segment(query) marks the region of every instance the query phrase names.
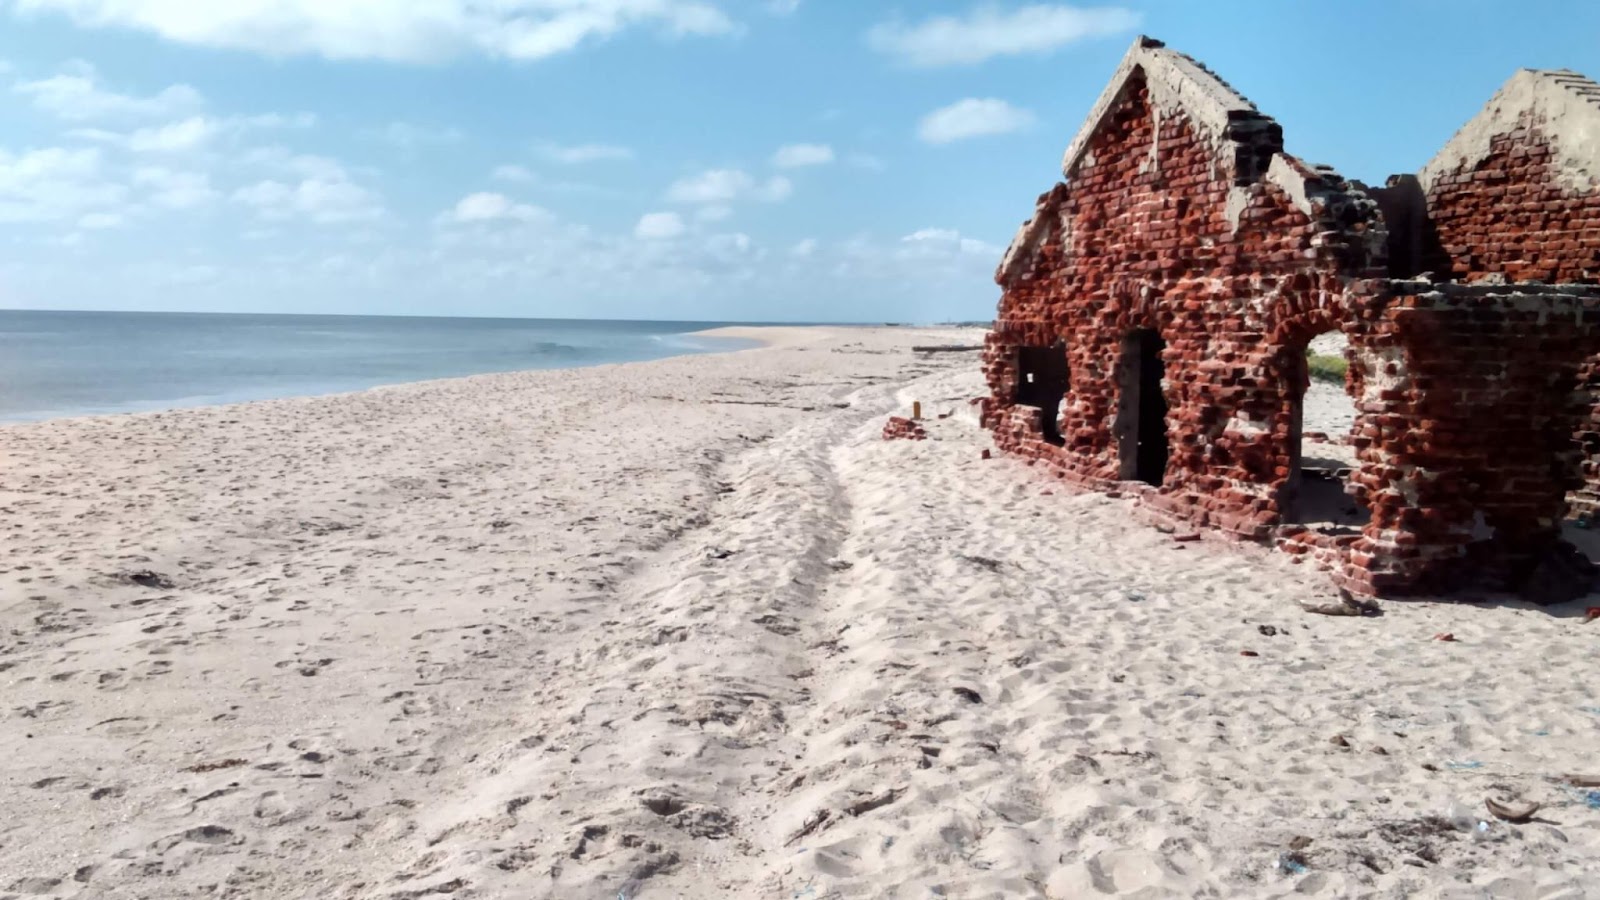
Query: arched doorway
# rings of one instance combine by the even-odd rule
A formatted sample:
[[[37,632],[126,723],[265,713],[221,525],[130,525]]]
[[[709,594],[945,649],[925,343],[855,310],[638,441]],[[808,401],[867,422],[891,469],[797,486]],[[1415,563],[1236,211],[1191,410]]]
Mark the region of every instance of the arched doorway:
[[[1119,393],[1117,421],[1118,450],[1122,478],[1159,486],[1164,482],[1170,451],[1166,418],[1168,410],[1163,387],[1165,342],[1154,329],[1141,329],[1130,333],[1123,341],[1117,374]]]

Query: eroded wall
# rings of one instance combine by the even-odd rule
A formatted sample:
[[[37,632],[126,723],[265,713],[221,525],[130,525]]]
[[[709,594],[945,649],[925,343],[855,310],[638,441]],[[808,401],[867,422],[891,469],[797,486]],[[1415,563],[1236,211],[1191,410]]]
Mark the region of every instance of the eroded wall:
[[[1353,221],[1338,225],[1306,193],[1321,190],[1318,175],[1279,155],[1273,162],[1288,189],[1264,177],[1242,185],[1237,160],[1270,157],[1273,148],[1244,153],[1228,137],[1199,129],[1178,110],[1155,108],[1146,87],[1135,80],[1095,134],[1071,181],[1042,196],[1028,258],[1015,263],[984,358],[991,391],[985,416],[1001,448],[1042,464],[1074,483],[1104,488],[1122,480],[1117,429],[1121,350],[1125,337],[1137,329],[1153,329],[1164,338],[1170,455],[1163,486],[1146,501],[1205,525],[1260,540],[1278,520],[1280,490],[1289,473],[1295,353],[1303,353],[1306,340],[1341,323],[1352,270],[1365,275],[1364,220],[1376,217],[1372,209],[1338,209]],[[1016,405],[1015,354],[1021,346],[1046,346],[1064,341],[1071,387],[1060,412],[1061,447],[1042,439],[1037,408]],[[1276,125],[1251,130],[1257,140],[1277,141]]]
[[[1483,113],[1460,132],[1422,174],[1431,224],[1447,276],[1468,283],[1488,281],[1600,284],[1600,127],[1600,87],[1573,72],[1522,72],[1513,78]],[[1591,400],[1590,411],[1575,437],[1584,450],[1581,482],[1569,497],[1572,513],[1600,513],[1600,356],[1588,361],[1580,379]]]
[[[1578,448],[1570,439],[1590,400],[1584,389],[1600,311],[1600,288],[1500,285],[1484,268],[1476,285],[1388,280],[1383,249],[1404,248],[1404,272],[1442,265],[1443,244],[1416,233],[1418,183],[1389,186],[1386,206],[1413,212],[1403,242],[1388,240],[1374,202],[1349,186],[1274,152],[1269,172],[1239,172],[1238,160],[1264,157],[1157,104],[1136,80],[1095,130],[1069,181],[1046,192],[1001,269],[1004,298],[983,359],[990,390],[983,417],[1000,447],[1081,486],[1139,492],[1142,502],[1186,521],[1278,545],[1332,570],[1339,585],[1365,595],[1447,591],[1466,583],[1528,590],[1535,601],[1552,602],[1588,590],[1593,568],[1558,537],[1568,491],[1579,483]],[[1359,462],[1348,489],[1372,514],[1360,531],[1286,526],[1305,346],[1311,338],[1334,329],[1349,338],[1347,389],[1358,408],[1352,436]],[[1130,333],[1151,328],[1163,338],[1170,459],[1158,486],[1132,485],[1120,447],[1130,384],[1122,353]],[[1070,385],[1058,415],[1059,442],[1047,439],[1038,408],[1017,404],[1017,349],[1061,346]],[[1466,224],[1481,217],[1478,174],[1498,164],[1494,142],[1468,175],[1434,172],[1429,199],[1458,210],[1446,241],[1493,243],[1492,233]],[[1467,253],[1472,266],[1500,266],[1504,278],[1527,271],[1510,267],[1508,254],[1567,253],[1587,239],[1530,240],[1523,250]],[[1525,150],[1502,154],[1537,185],[1543,157]],[[1548,199],[1541,199],[1524,228],[1545,229]],[[1550,277],[1571,277],[1572,258],[1561,257]],[[1273,140],[1275,127],[1247,131]]]
[[[1513,590],[1535,585],[1545,603],[1585,593],[1593,576],[1587,564],[1559,539],[1566,494],[1579,480],[1579,448],[1571,440],[1572,423],[1584,415],[1587,400],[1578,389],[1580,374],[1597,335],[1600,292],[1593,289],[1400,283],[1392,285],[1377,314],[1363,321],[1358,336],[1357,422],[1352,435],[1361,465],[1352,476],[1352,490],[1373,515],[1361,538],[1347,544],[1337,566],[1342,584],[1365,594],[1445,592],[1468,583]]]
[[[1524,118],[1514,129],[1491,137],[1486,156],[1462,161],[1457,169],[1437,174],[1427,193],[1429,214],[1449,267],[1448,277],[1470,283],[1498,277],[1510,282],[1573,283],[1600,284],[1600,185],[1562,169],[1545,123]]]

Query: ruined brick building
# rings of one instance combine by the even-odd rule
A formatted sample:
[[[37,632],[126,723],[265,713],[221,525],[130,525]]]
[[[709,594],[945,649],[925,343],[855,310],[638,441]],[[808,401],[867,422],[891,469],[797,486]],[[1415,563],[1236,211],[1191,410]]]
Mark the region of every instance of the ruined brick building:
[[[1384,188],[1368,188],[1284,153],[1281,127],[1202,65],[1145,37],[1134,44],[1064,156],[1064,180],[1039,198],[996,273],[1004,294],[986,346],[984,422],[999,446],[1082,488],[1133,492],[1163,515],[1280,547],[1332,569],[1336,582],[1362,595],[1444,592],[1468,582],[1519,590],[1551,602],[1589,590],[1593,567],[1560,537],[1568,507],[1600,504],[1600,432],[1592,399],[1600,341],[1600,86],[1572,72],[1519,71],[1419,174],[1392,177]],[[1307,342],[1332,331],[1348,339],[1346,390],[1353,399],[1352,460],[1342,471],[1302,459],[1302,399],[1307,386]],[[1320,512],[1329,491],[1358,515],[1341,518]]]

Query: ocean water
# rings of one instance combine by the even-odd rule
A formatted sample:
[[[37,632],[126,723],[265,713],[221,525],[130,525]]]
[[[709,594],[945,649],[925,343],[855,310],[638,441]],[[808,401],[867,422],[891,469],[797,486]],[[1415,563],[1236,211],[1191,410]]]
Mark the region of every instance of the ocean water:
[[[455,318],[30,311],[0,310],[0,422],[32,421],[58,417],[143,411],[357,390],[380,385],[482,373],[628,362],[748,346],[750,342],[694,336],[692,332],[734,323]]]

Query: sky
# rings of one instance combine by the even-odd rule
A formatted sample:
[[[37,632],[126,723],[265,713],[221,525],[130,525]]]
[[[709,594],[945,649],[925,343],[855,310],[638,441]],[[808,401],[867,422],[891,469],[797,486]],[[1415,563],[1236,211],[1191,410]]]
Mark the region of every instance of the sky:
[[[991,318],[998,295],[992,272],[1016,228],[1060,175],[1060,156],[1136,35],[1145,33],[1201,60],[1283,125],[1288,152],[1368,182],[1419,169],[1517,68],[1572,68],[1600,78],[1600,4],[1589,0],[1352,0],[1334,4],[1278,0],[1136,0],[1110,5],[922,0],[103,0],[0,0],[0,308],[786,321],[947,321]]]

